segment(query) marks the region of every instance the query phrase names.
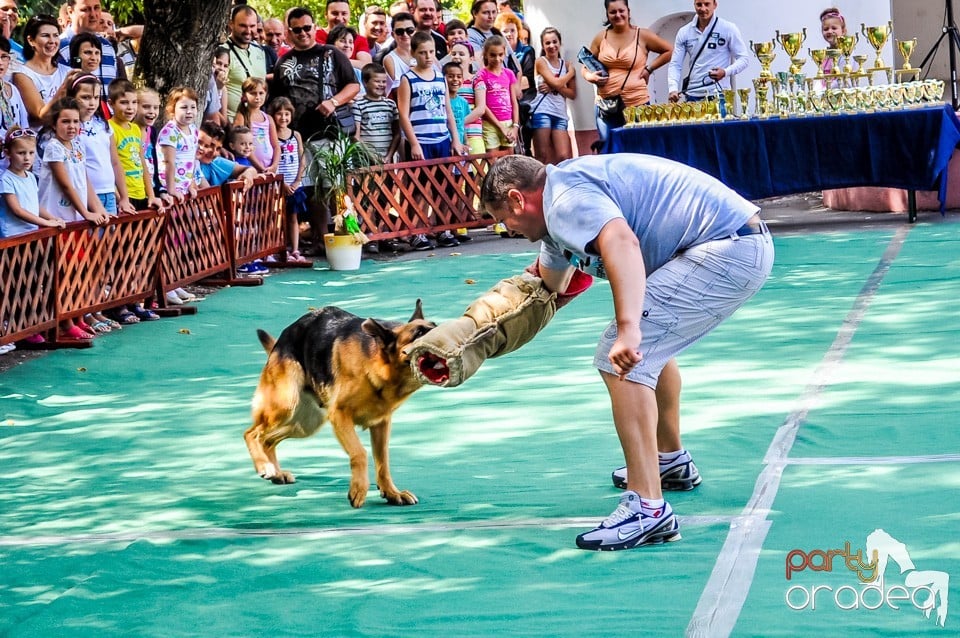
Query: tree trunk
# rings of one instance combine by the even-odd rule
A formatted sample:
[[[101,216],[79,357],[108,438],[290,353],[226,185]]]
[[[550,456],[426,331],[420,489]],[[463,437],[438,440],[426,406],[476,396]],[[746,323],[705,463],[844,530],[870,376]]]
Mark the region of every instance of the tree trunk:
[[[213,54],[225,31],[229,15],[230,0],[144,0],[143,5],[145,20],[144,32],[135,68],[135,85],[152,87],[164,96],[174,87],[183,85],[194,88],[200,98],[199,110],[201,114],[207,99],[207,92],[212,71]]]

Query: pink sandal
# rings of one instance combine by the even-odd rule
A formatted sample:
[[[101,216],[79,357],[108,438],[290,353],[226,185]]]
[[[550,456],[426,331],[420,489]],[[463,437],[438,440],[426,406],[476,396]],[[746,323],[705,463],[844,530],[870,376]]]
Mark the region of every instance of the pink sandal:
[[[75,325],[62,333],[63,337],[70,340],[87,341],[94,339],[94,335],[86,332],[77,325]]]

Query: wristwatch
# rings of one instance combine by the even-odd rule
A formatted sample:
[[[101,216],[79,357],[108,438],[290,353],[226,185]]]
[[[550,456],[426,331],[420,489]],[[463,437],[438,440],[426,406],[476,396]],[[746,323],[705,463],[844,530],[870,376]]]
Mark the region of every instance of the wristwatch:
[[[328,99],[334,104],[335,108],[339,106],[339,103],[334,96]]]

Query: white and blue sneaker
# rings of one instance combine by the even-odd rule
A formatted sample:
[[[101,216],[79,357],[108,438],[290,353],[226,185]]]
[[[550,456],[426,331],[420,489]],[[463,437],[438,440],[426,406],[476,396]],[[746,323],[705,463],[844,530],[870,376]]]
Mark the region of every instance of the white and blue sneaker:
[[[661,483],[661,489],[668,491],[690,491],[697,487],[702,481],[701,475],[689,454],[685,451],[674,459],[667,461],[661,458],[659,468]],[[611,476],[614,486],[619,489],[627,489],[627,469],[625,465],[614,470]]]
[[[665,502],[652,516],[642,511],[640,496],[632,491],[627,491],[620,497],[619,506],[597,528],[577,536],[576,543],[580,549],[606,551],[622,550],[650,544],[658,544],[680,540],[679,524],[669,504]]]

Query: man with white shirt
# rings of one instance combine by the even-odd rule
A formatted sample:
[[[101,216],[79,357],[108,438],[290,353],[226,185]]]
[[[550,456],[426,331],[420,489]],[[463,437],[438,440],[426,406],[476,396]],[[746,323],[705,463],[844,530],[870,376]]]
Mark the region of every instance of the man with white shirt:
[[[676,37],[673,56],[668,67],[668,79],[669,101],[678,102],[683,93],[688,101],[697,101],[716,94],[719,89],[730,88],[730,78],[746,69],[749,62],[748,49],[736,25],[715,15],[717,0],[694,0],[696,18],[690,23],[680,28]],[[685,61],[689,67],[687,74],[683,75]]]

